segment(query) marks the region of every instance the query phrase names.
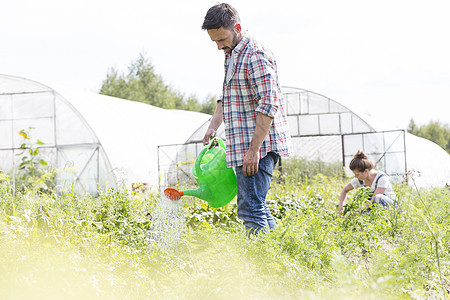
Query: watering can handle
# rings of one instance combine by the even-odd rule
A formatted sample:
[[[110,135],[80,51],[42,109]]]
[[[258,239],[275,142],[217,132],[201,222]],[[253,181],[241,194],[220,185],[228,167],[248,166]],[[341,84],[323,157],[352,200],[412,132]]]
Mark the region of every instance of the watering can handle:
[[[200,167],[201,162],[203,157],[206,153],[207,151],[213,147],[215,142],[214,140],[216,139],[218,143],[218,147],[219,146],[225,149],[225,145],[223,141],[219,138],[215,137],[210,140],[209,144],[205,145],[201,152],[199,154],[195,162],[195,165],[194,165],[196,173],[197,174],[200,176],[202,176],[203,172]]]

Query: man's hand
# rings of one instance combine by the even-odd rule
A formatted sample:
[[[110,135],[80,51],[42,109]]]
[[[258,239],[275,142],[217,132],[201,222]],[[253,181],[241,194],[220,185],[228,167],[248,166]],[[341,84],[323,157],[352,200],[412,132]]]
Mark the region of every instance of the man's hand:
[[[259,151],[254,152],[249,150],[250,151],[247,151],[244,157],[243,166],[243,168],[242,168],[244,176],[250,176],[256,174],[258,171],[258,169],[260,157]]]
[[[258,112],[255,123],[255,130],[253,134],[252,139],[250,143],[249,148],[245,154],[243,164],[243,172],[244,176],[250,176],[256,174],[258,171],[260,156],[259,150],[262,143],[264,139],[267,135],[269,131],[273,118]]]
[[[210,142],[211,138],[215,137],[216,136],[216,132],[213,128],[209,128],[205,134],[203,140],[203,145],[207,145]]]

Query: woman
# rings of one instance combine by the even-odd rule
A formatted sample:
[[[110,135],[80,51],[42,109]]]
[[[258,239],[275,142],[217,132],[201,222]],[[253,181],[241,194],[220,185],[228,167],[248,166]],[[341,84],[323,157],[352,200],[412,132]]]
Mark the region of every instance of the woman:
[[[389,205],[396,205],[396,196],[393,190],[388,176],[382,171],[375,170],[373,162],[368,159],[367,155],[360,151],[358,151],[350,163],[350,168],[355,176],[343,189],[340,196],[339,209],[339,214],[342,215],[343,211],[343,204],[349,191],[365,186],[370,187],[371,192],[374,194],[365,208],[369,208],[371,203],[381,204],[385,207]]]

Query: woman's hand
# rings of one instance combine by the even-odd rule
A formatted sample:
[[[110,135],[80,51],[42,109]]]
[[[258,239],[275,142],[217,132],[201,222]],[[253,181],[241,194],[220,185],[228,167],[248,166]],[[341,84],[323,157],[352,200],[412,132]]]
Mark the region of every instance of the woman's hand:
[[[339,207],[338,211],[340,216],[342,216],[343,212],[343,205],[346,198],[348,192],[354,189],[352,185],[349,182],[343,189],[340,195],[339,203]]]

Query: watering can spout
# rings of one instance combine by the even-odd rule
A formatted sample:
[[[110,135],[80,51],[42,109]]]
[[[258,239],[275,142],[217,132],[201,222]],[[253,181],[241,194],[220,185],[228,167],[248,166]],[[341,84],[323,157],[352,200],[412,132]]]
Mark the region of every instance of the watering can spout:
[[[207,201],[210,206],[216,208],[221,207],[227,204],[235,197],[237,192],[236,181],[236,177],[233,169],[226,166],[225,149],[225,145],[222,140],[216,138],[211,141],[209,145],[206,145],[200,153],[194,165],[192,172],[200,188],[193,190],[177,191],[173,189],[166,189],[164,192],[169,199],[178,200],[184,195],[190,195],[201,199]]]
[[[183,191],[183,194],[186,195],[193,196],[200,199],[207,201],[212,197],[211,193],[208,188],[204,187],[199,187],[198,189],[192,190],[187,190]]]

